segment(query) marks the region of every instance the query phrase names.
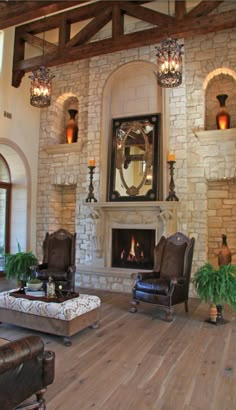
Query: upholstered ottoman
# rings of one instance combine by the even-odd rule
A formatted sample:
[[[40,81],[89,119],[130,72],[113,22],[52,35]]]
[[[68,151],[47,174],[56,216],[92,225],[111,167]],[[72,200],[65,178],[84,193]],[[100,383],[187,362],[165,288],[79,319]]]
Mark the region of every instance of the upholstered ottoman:
[[[99,297],[92,295],[82,294],[75,298],[60,303],[40,301],[35,298],[31,300],[19,297],[15,297],[10,295],[14,290],[0,292],[0,322],[12,324],[56,335],[63,336],[65,345],[71,345],[71,341],[70,337],[86,327],[90,327],[97,328],[99,321],[101,301]]]

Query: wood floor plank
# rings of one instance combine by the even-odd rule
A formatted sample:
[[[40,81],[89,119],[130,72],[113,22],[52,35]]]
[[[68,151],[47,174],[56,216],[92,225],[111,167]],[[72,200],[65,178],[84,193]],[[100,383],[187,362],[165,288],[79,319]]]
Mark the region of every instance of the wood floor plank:
[[[236,409],[236,346],[236,330],[234,325],[234,329],[229,329],[228,345],[226,342],[224,352],[220,351],[219,353],[222,357],[222,364],[217,373],[217,379],[215,385],[214,399],[212,405],[212,409]]]
[[[153,305],[141,303],[136,314],[129,313],[131,295],[111,292],[82,289],[80,293],[96,294],[102,299],[100,329],[87,328],[72,337],[72,346],[65,348],[62,338],[5,324],[0,326],[0,336],[12,340],[32,333],[42,336],[46,349],[56,351],[56,371],[54,383],[48,387],[46,394],[47,410],[86,410],[92,408],[98,410],[236,410],[236,317],[229,308],[225,307],[224,316],[229,322],[222,326],[214,326],[205,322],[209,315],[209,305],[200,304],[198,299],[189,299],[189,314],[185,313],[183,304],[176,307],[174,321],[170,323],[163,321],[164,313]]]

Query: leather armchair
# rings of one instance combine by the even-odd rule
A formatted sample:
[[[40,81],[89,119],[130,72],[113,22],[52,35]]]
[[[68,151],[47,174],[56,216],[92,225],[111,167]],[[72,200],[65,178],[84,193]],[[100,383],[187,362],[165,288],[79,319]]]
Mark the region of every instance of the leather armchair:
[[[38,272],[37,277],[43,281],[44,283],[47,282],[49,277],[51,276],[57,287],[61,284],[63,288],[70,291],[74,291],[75,281],[75,273],[76,269],[75,264],[75,255],[76,237],[76,233],[72,234],[64,229],[60,229],[55,232],[50,234],[47,231],[43,244],[43,263],[38,266]]]
[[[129,310],[133,313],[137,311],[137,304],[141,301],[155,304],[165,309],[167,313],[166,320],[173,321],[173,306],[181,303],[185,303],[185,311],[188,312],[188,297],[192,263],[194,246],[195,241],[194,238],[189,238],[179,231],[166,239],[163,235],[154,250],[154,267],[152,272],[141,272],[137,274],[133,274],[135,281],[132,293],[133,293],[132,308]]]
[[[40,337],[31,335],[14,341],[7,342],[0,346],[0,406],[1,410],[24,409],[38,409],[42,410],[46,408],[44,394],[48,385],[52,384],[54,379],[55,357],[54,352],[48,351],[44,351],[44,344]],[[36,395],[36,400],[27,405],[23,403],[34,394]]]

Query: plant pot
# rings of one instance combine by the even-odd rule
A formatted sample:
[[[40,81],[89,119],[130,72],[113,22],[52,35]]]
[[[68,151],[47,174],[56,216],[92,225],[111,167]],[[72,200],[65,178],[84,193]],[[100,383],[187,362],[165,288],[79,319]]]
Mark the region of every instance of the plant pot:
[[[26,283],[26,287],[30,290],[40,290],[42,287],[43,283],[41,280],[40,282],[34,283],[28,282]]]
[[[223,318],[222,313],[223,309],[223,305],[221,304],[219,304],[215,305],[213,303],[210,309],[210,318],[207,320],[205,320],[209,323],[216,325],[222,325],[226,323],[226,322]]]
[[[217,308],[215,304],[212,304],[210,308],[210,316],[209,320],[214,323],[216,322],[217,318]]]

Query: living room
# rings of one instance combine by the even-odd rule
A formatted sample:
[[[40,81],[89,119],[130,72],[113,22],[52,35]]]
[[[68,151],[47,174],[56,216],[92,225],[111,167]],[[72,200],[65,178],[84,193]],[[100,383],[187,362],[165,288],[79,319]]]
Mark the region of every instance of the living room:
[[[11,176],[12,190],[8,251],[15,252],[18,240],[23,250],[31,248],[42,261],[42,245],[46,232],[53,232],[60,228],[77,233],[76,250],[76,287],[98,295],[106,291],[111,292],[111,296],[106,296],[103,325],[109,327],[109,299],[121,306],[121,316],[126,314],[123,309],[131,295],[133,281],[130,268],[113,266],[112,235],[117,227],[124,229],[154,230],[156,244],[162,235],[170,235],[178,230],[195,239],[192,274],[206,261],[217,264],[217,256],[223,232],[227,235],[234,262],[236,251],[235,220],[236,199],[235,188],[235,136],[236,118],[234,114],[236,102],[235,80],[236,6],[235,1],[202,2],[198,1],[179,2],[165,1],[141,4],[149,10],[159,10],[168,17],[185,5],[190,17],[197,20],[195,25],[176,34],[179,44],[183,44],[183,81],[179,87],[168,89],[160,87],[157,83],[157,47],[166,34],[157,41],[143,37],[143,44],[79,59],[61,64],[51,64],[48,58],[53,79],[51,106],[40,109],[30,106],[30,72],[26,71],[18,87],[11,87],[14,50],[14,26],[5,27],[1,33],[4,40],[0,81],[1,94],[0,103],[2,110],[0,144],[0,152],[8,164]],[[160,114],[157,199],[153,201],[109,201],[112,160],[112,120],[118,118],[133,117]],[[216,120],[219,104],[216,97],[220,94],[228,94],[226,105],[231,117],[230,130],[217,130]],[[66,125],[69,119],[68,109],[77,109],[78,139],[74,144],[66,144]],[[184,333],[191,332],[198,315],[201,321],[205,313],[191,284],[190,289],[193,309],[189,326],[185,328]],[[153,28],[150,22],[129,16],[125,21],[127,34]],[[169,192],[170,172],[167,161],[169,153],[175,155],[174,181],[176,195],[180,201],[166,201]],[[91,160],[95,161],[93,180],[94,195],[98,202],[86,202],[89,193],[90,175],[88,165]],[[95,40],[101,41],[107,38],[111,31],[111,26],[106,26],[96,33]],[[139,320],[140,332],[145,322],[132,314],[125,326],[133,328]],[[37,48],[30,44],[27,48],[25,58],[35,58]],[[56,33],[52,30],[45,33],[45,41],[54,44]],[[66,351],[65,357],[75,354],[80,345],[79,336],[75,335],[79,343]],[[49,338],[51,344],[61,355],[62,347],[55,346],[53,339]],[[4,334],[16,335],[17,330],[5,329]],[[220,329],[214,330],[214,334],[220,343]],[[89,336],[84,332],[81,338],[89,344]],[[148,331],[155,334],[155,324],[151,323]],[[183,309],[177,308],[181,321],[184,315]],[[203,328],[200,338],[208,334],[207,328]],[[111,326],[116,327],[116,309]],[[160,332],[166,332],[165,325],[160,324]],[[152,310],[146,307],[145,320]],[[232,326],[231,311],[226,311],[229,318]],[[122,326],[122,319],[118,318],[117,326]],[[126,334],[125,340],[131,342],[131,338]],[[57,403],[53,408],[63,408]],[[122,294],[125,301],[119,301]],[[133,351],[129,345],[130,356]],[[19,23],[25,24],[29,19]]]

